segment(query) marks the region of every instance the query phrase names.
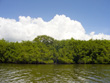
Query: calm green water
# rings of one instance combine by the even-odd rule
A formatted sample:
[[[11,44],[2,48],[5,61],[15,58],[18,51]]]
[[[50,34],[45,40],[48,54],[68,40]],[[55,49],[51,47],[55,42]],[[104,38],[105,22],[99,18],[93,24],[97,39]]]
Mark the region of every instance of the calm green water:
[[[100,64],[96,65],[95,63],[95,65],[91,64],[93,65],[87,64],[88,65],[81,64],[77,64],[63,65],[65,64],[61,65],[46,65],[38,64],[40,65],[32,64],[0,64],[0,83],[110,83],[110,65],[106,65]]]

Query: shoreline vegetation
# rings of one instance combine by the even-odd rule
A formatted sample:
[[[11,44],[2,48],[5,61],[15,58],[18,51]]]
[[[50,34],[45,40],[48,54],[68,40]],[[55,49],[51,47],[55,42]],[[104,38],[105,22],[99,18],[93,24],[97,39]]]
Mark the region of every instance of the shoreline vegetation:
[[[110,40],[92,40],[92,39],[87,41],[83,40],[76,40],[72,38],[71,39],[63,40],[55,40],[54,38],[44,35],[43,35],[36,37],[33,41],[29,41],[15,42],[9,42],[3,39],[0,40],[0,63],[9,63],[26,64],[110,64]]]

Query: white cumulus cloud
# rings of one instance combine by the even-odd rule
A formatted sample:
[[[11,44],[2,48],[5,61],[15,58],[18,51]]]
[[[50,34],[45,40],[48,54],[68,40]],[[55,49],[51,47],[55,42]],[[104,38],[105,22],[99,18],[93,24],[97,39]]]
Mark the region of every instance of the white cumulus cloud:
[[[86,34],[86,32],[84,28],[83,27],[80,22],[73,20],[72,20],[68,17],[67,17],[64,15],[55,15],[53,19],[47,22],[46,22],[41,18],[31,18],[30,16],[24,17],[26,16],[19,16],[19,21],[17,21],[14,19],[9,19],[0,17],[0,39],[4,38],[5,40],[14,41],[31,40],[32,40],[39,35],[47,35],[59,40],[64,39],[68,39],[72,38],[81,40],[98,39],[105,39],[110,40],[110,35],[106,35],[102,33],[96,34],[94,33],[96,32],[91,32],[90,34]]]

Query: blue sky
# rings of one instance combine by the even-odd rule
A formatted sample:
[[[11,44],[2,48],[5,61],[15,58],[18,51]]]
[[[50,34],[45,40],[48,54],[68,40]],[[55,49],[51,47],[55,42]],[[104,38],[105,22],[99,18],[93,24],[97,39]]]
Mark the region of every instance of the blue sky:
[[[33,18],[41,17],[44,21],[50,21],[56,14],[60,15],[64,14],[65,16],[70,17],[70,19],[79,21],[82,25],[86,31],[86,33],[91,33],[89,32],[95,31],[96,34],[100,33],[104,33],[105,34],[110,35],[110,0],[0,0],[0,17],[5,18],[15,19],[18,20],[18,17],[21,16],[29,16]]]

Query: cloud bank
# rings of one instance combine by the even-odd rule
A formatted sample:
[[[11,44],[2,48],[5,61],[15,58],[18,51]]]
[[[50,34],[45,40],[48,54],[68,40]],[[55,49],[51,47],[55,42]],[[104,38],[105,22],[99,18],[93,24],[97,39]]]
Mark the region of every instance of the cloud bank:
[[[69,39],[72,38],[81,40],[98,39],[105,39],[110,40],[110,35],[106,35],[102,33],[96,34],[94,33],[96,32],[91,32],[90,34],[86,34],[86,32],[84,28],[83,27],[80,22],[73,20],[72,20],[68,17],[67,17],[64,15],[55,15],[53,19],[47,22],[46,22],[41,18],[31,18],[30,16],[24,17],[26,16],[19,16],[19,21],[17,21],[14,19],[9,19],[0,17],[0,39],[4,38],[5,40],[14,41],[31,40],[32,40],[39,35],[47,35],[59,40],[65,39]]]

